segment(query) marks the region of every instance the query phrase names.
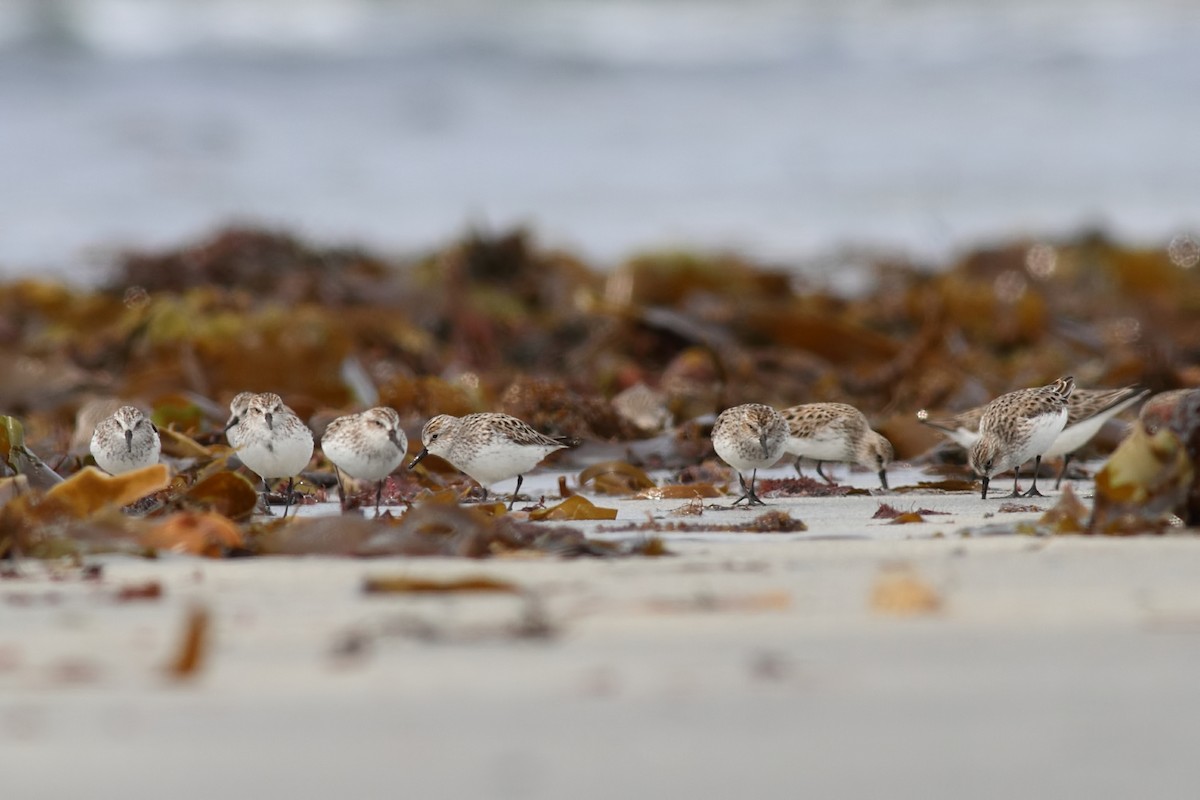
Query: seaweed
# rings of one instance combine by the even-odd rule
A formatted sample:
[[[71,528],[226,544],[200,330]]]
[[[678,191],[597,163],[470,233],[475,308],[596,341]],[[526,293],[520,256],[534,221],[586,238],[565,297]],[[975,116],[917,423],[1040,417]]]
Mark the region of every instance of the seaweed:
[[[544,523],[510,519],[498,509],[453,510],[465,478],[435,457],[384,482],[385,515],[375,522],[303,520],[283,525],[254,517],[258,498],[223,442],[227,403],[240,390],[278,391],[313,426],[367,400],[397,407],[412,438],[433,414],[505,409],[547,432],[607,443],[627,461],[584,469],[579,483],[587,493],[689,501],[672,513],[697,516],[731,474],[713,459],[709,430],[714,411],[741,402],[845,401],[875,418],[904,461],[937,447],[937,436],[916,423],[910,410],[959,411],[1019,386],[1034,385],[1070,371],[1089,385],[1141,383],[1156,392],[1195,385],[1200,378],[1200,284],[1166,247],[1124,247],[1094,232],[1055,241],[1014,241],[969,252],[942,270],[880,260],[870,266],[869,289],[851,298],[812,288],[784,269],[728,254],[669,252],[638,255],[602,271],[565,252],[542,248],[531,231],[472,232],[442,248],[402,259],[386,258],[355,247],[320,247],[287,232],[240,227],[160,251],[119,253],[105,287],[75,287],[34,279],[0,284],[0,410],[0,557],[176,550],[210,556],[322,551],[351,556],[415,552],[479,556],[533,545],[539,524],[549,551],[611,556],[612,551],[574,534],[551,537]],[[1096,503],[1084,529],[1097,533],[1161,531],[1175,520],[1200,525],[1200,395],[1194,391],[1158,404],[1097,477]],[[85,452],[97,414],[122,399],[152,409],[171,470],[111,478],[97,474]],[[762,479],[760,491],[778,497],[837,496],[861,492],[799,479]],[[975,484],[960,468],[897,492],[974,492]],[[562,486],[563,504],[531,510],[530,518],[606,514]],[[315,501],[330,489],[328,465],[317,461],[301,489]],[[676,470],[676,477],[661,487],[643,471],[648,464]],[[558,465],[578,470],[578,453],[555,453]],[[366,494],[350,490],[347,507],[361,507]]]
[[[655,482],[641,469],[627,462],[617,461],[606,461],[589,466],[579,474],[578,480],[581,487],[590,483],[592,491],[602,494],[619,495],[631,495],[656,487]]]
[[[363,592],[367,594],[436,594],[459,593],[497,593],[518,594],[521,590],[517,585],[509,581],[479,575],[450,579],[421,578],[408,575],[370,575],[365,578],[363,584]]]
[[[609,533],[646,532],[728,532],[751,533],[786,533],[807,531],[807,527],[803,521],[793,518],[787,511],[769,511],[758,516],[749,522],[739,523],[715,524],[711,523],[697,524],[678,522],[665,522],[653,519],[639,523],[629,523],[617,526],[601,526],[596,530]]]
[[[1150,436],[1139,426],[1118,448],[1096,477],[1096,488],[1092,514],[1086,526],[1088,532],[1114,535],[1161,532],[1168,526],[1171,516],[1184,508],[1195,477],[1196,467],[1178,436],[1167,427]]]
[[[704,498],[715,498],[723,495],[712,483],[690,483],[686,484],[667,485],[644,489],[634,495],[634,499],[657,500],[670,500],[681,499],[696,500]]]
[[[204,665],[207,658],[210,645],[210,614],[204,606],[194,605],[186,611],[182,634],[176,654],[166,667],[166,672],[169,678],[178,681],[188,680],[196,677]]]
[[[872,519],[886,519],[891,520],[891,524],[902,524],[925,521],[924,517],[931,515],[946,515],[950,513],[926,508],[917,509],[901,510],[890,504],[880,503],[876,511],[872,516]]]
[[[758,483],[758,493],[771,497],[837,497],[864,494],[869,494],[869,492],[851,487],[828,483],[805,476],[794,478],[762,478]]]
[[[116,594],[115,599],[119,602],[154,600],[161,599],[164,595],[164,590],[160,581],[152,580],[141,583],[121,585]]]
[[[553,506],[535,509],[529,513],[530,520],[580,520],[615,519],[617,515],[617,509],[599,507],[580,495],[574,495]]]
[[[997,509],[997,513],[1015,513],[1034,512],[1041,511],[1042,507],[1036,505],[1013,503],[1002,503]]]

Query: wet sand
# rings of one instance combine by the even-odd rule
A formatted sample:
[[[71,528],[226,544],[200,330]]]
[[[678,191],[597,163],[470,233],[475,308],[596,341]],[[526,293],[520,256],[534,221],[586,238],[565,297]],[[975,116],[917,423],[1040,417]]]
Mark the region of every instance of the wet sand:
[[[964,495],[894,495],[774,501],[771,507],[807,521],[809,531],[797,534],[664,534],[673,557],[614,560],[521,558],[487,560],[275,558],[235,560],[101,558],[101,580],[56,579],[49,564],[28,562],[0,586],[0,743],[7,786],[22,797],[250,796],[582,797],[649,796],[855,797],[1184,796],[1192,790],[1200,649],[1200,540],[1190,537],[1110,539],[960,536],[968,525],[1036,518],[1038,513],[994,514],[1001,502]],[[365,577],[451,578],[480,575],[516,583],[519,594],[366,595]],[[211,641],[200,669],[183,682],[166,677],[190,608],[209,611]],[[936,596],[937,609],[907,615],[884,612],[874,598],[882,581],[901,573]],[[884,500],[898,506],[950,511],[926,524],[891,526],[869,517]],[[684,503],[595,499],[620,510],[617,522],[640,521]],[[711,510],[686,522],[737,523],[759,512]],[[162,598],[118,602],[119,591],[158,581]],[[529,482],[534,492],[556,480],[547,473]],[[849,481],[869,488],[875,477],[863,472]]]

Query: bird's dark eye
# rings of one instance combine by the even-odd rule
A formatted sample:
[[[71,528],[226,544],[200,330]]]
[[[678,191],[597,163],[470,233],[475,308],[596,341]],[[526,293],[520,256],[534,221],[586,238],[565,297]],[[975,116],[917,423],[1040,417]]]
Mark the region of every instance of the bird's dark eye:
[[[985,465],[985,469],[987,470],[991,470],[993,466],[993,460],[989,459],[986,463]]]
[[[439,434],[438,433],[434,433],[430,435],[430,442],[434,441],[438,438]]]
[[[371,420],[371,424],[375,426],[380,428],[384,428],[385,426],[383,423],[377,420]]]

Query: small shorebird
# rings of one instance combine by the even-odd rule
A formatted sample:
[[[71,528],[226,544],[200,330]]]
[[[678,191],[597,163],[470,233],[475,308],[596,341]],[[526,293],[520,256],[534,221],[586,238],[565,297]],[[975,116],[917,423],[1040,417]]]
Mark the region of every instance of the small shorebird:
[[[132,406],[124,406],[95,426],[90,445],[90,451],[99,467],[110,474],[114,475],[157,464],[161,453],[160,437],[154,424],[138,409]]]
[[[241,431],[237,426],[246,415],[251,401],[256,395],[252,392],[241,392],[234,397],[230,404],[230,416],[225,426],[226,439],[232,447],[237,448]]]
[[[378,517],[384,479],[403,463],[407,449],[407,439],[401,425],[399,414],[390,407],[375,407],[359,413],[340,417],[329,423],[321,439],[321,449],[338,471],[339,495],[345,508],[345,500],[340,473],[344,472],[352,478],[376,482],[375,512]]]
[[[1074,389],[1068,401],[1068,418],[1063,430],[1041,457],[1048,458],[1063,456],[1064,460],[1054,487],[1058,489],[1074,453],[1090,441],[1107,421],[1144,397],[1149,392],[1135,384],[1118,389]],[[985,407],[980,406],[946,418],[931,418],[924,409],[917,414],[919,421],[939,431],[965,449],[969,449],[979,438],[979,423]]]
[[[784,454],[788,439],[788,424],[780,413],[769,406],[761,404],[744,404],[724,410],[716,419],[711,436],[717,455],[736,470],[743,493],[733,504],[735,506],[744,500],[750,505],[766,505],[755,493],[756,469],[771,467]],[[753,471],[748,485],[743,473],[747,470]]]
[[[506,414],[484,412],[459,417],[440,415],[428,420],[422,431],[422,449],[409,465],[410,470],[429,454],[438,455],[481,485],[486,502],[489,485],[515,477],[518,481],[507,508],[512,510],[525,474],[552,452],[579,444],[581,440],[571,437],[549,437],[537,431],[518,418]]]
[[[894,449],[886,438],[871,428],[866,418],[858,409],[844,403],[813,403],[790,407],[780,411],[790,430],[785,452],[796,456],[795,466],[797,474],[801,474],[800,463],[803,458],[817,460],[817,473],[828,482],[833,483],[820,469],[824,461],[855,463],[877,472],[883,489],[888,489],[886,469],[894,456]]]
[[[1036,488],[1037,472],[1042,456],[1065,427],[1068,414],[1067,403],[1074,387],[1073,376],[1057,379],[1050,385],[1019,390],[1002,395],[985,406],[980,419],[979,438],[968,450],[968,460],[972,468],[982,479],[982,497],[986,499],[990,477],[1009,469],[1014,469],[1014,488],[1011,497],[1019,497],[1019,466],[1031,458],[1035,459],[1033,483],[1024,496],[1043,496]]]
[[[314,449],[312,433],[293,411],[274,393],[240,393],[231,403],[231,416],[226,427],[227,440],[234,449],[245,466],[260,476],[264,486],[264,504],[267,514],[271,514],[267,504],[271,479],[288,478],[284,512],[285,518],[293,496],[294,479],[309,463]]]

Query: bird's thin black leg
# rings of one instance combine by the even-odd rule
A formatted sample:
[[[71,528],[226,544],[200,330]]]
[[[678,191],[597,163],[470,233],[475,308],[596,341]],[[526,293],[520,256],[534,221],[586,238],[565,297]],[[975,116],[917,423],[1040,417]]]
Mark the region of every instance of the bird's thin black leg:
[[[285,496],[285,506],[283,514],[283,517],[286,518],[292,501],[293,495],[294,478],[289,477]]]
[[[744,500],[746,501],[748,506],[753,505],[766,505],[757,495],[754,488],[756,477],[756,469],[752,473],[751,481],[748,486],[743,475],[738,471],[738,477],[743,493],[732,505],[735,506]]]
[[[835,482],[823,472],[822,467],[824,462],[818,460],[816,469],[819,476],[825,480],[828,484],[832,484]]]
[[[739,471],[737,474],[743,494],[737,498],[731,505],[735,506],[745,500],[748,501],[749,491],[743,476]]]
[[[518,494],[523,481],[523,475],[517,475],[517,484],[509,503],[508,510],[512,512]]]
[[[1008,498],[1016,498],[1021,497],[1019,490],[1019,465],[1014,468],[1014,484],[1012,493],[1006,497]]]
[[[1033,482],[1030,489],[1023,495],[1026,497],[1042,497],[1046,496],[1037,490],[1037,476],[1040,466],[1041,456],[1039,455],[1035,457],[1035,467],[1033,477]]]
[[[756,474],[756,469],[752,473],[752,477],[748,491],[748,505],[767,505],[758,496],[755,490]]]
[[[1069,453],[1064,456],[1063,464],[1056,480],[1055,487],[1057,491],[1060,487],[1062,482],[1067,473],[1068,468],[1073,455],[1073,453]]]
[[[342,476],[341,477],[340,469],[335,466],[335,476],[337,480],[337,485],[340,508],[343,514],[347,509],[346,499],[345,494]]]
[[[265,515],[272,516],[274,515],[270,508],[269,502],[270,486],[266,478],[262,478],[262,482],[264,488],[263,492],[264,510]]]

